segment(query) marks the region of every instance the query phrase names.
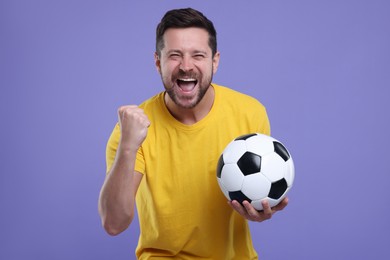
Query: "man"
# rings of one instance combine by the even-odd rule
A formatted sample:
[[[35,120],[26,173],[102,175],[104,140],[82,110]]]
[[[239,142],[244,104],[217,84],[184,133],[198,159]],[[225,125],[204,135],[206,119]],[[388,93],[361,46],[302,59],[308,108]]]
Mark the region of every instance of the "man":
[[[104,228],[111,235],[119,234],[129,226],[134,216],[134,206],[137,205],[140,225],[140,236],[136,254],[139,259],[241,259],[258,259],[252,244],[247,221],[262,221],[270,218],[275,212],[284,208],[287,204],[287,198],[271,210],[267,202],[263,203],[264,211],[258,212],[245,200],[242,205],[236,201],[227,202],[218,186],[216,178],[216,167],[219,156],[227,144],[237,136],[253,132],[270,133],[269,123],[265,109],[258,101],[251,97],[212,83],[212,78],[218,67],[220,54],[217,50],[216,32],[212,23],[201,12],[189,8],[168,11],[157,26],[155,64],[162,79],[165,90],[138,106],[132,105],[120,107],[118,111],[118,123],[115,127],[107,145],[107,174],[99,199],[99,210]]]

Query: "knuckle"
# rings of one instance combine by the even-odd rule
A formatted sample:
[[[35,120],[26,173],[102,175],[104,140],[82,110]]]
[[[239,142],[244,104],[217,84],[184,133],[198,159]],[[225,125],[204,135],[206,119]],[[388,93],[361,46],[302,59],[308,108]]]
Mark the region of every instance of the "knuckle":
[[[120,106],[117,110],[118,114],[121,114],[123,110],[123,106]]]

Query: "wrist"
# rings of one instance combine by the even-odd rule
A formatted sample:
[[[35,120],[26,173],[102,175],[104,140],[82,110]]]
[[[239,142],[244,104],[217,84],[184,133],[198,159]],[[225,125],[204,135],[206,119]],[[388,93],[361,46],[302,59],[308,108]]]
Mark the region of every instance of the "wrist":
[[[122,144],[120,143],[118,146],[117,153],[127,156],[136,156],[137,152],[139,148],[135,146]]]

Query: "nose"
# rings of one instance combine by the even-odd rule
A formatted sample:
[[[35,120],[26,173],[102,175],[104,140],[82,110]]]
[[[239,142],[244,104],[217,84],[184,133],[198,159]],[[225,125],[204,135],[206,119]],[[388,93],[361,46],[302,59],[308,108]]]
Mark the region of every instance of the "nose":
[[[190,71],[193,69],[193,65],[192,58],[190,56],[186,55],[184,55],[181,60],[180,67],[181,70],[185,72]]]

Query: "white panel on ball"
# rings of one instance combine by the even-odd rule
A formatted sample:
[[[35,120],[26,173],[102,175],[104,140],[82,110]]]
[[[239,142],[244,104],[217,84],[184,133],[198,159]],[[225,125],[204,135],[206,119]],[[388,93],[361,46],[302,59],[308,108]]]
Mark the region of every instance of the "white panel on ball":
[[[226,188],[223,184],[221,179],[219,178],[217,178],[217,180],[221,190],[225,196],[225,197],[229,198],[229,196],[228,192]]]
[[[287,162],[288,168],[287,166],[288,170],[288,174],[286,174],[285,178],[289,187],[291,187],[293,183],[295,176],[295,170],[293,161],[291,157],[290,158]]]
[[[246,148],[245,141],[241,140],[237,141],[236,141],[229,143],[227,147],[223,153],[223,159],[225,164],[232,163],[236,163],[241,156],[246,152]]]
[[[253,200],[251,203],[251,204],[255,209],[260,211],[263,210],[262,204],[261,203],[263,199],[259,199],[261,200]]]
[[[259,199],[261,200],[255,200],[251,202],[252,206],[257,210],[263,210],[263,208],[262,203],[261,203],[264,199]],[[282,199],[276,200],[268,198],[267,198],[264,200],[267,200],[271,208],[272,207],[273,207],[279,204],[281,200]]]
[[[267,179],[265,176],[260,173],[256,173],[258,174],[253,174],[249,175],[244,178],[241,190],[247,197],[252,199],[253,200],[259,199],[267,197],[269,191],[271,186],[271,184]]]
[[[246,143],[247,149],[248,151],[252,152],[261,156],[266,154],[271,153],[274,151],[273,140],[273,138],[269,137],[269,136],[257,134],[257,135],[252,137],[248,139]]]
[[[283,195],[282,194],[281,198],[277,199],[278,200],[274,199],[268,198],[268,200],[270,207],[273,207],[279,204],[281,200],[283,200],[288,190],[288,188]]]
[[[277,181],[285,177],[286,172],[289,172],[288,164],[277,154],[276,153],[272,153],[262,157],[262,161],[261,172],[272,182],[273,182]]]
[[[241,189],[244,176],[241,172],[237,164],[225,164],[222,170],[221,176],[221,180],[224,186],[229,191],[236,191]]]

